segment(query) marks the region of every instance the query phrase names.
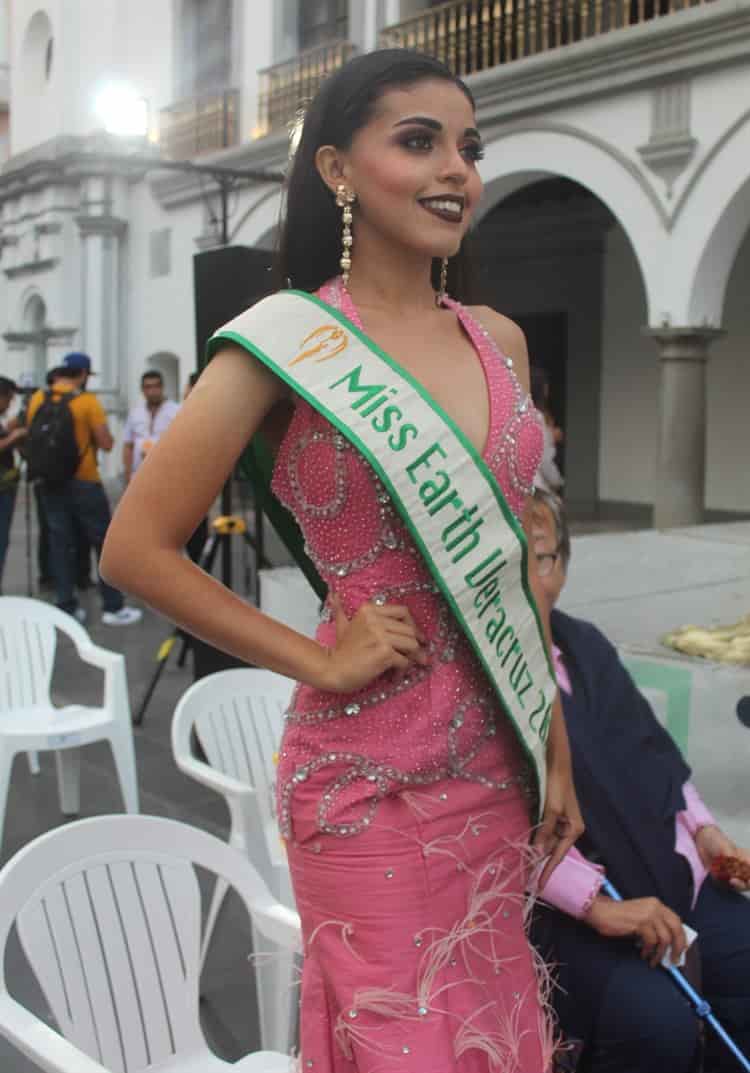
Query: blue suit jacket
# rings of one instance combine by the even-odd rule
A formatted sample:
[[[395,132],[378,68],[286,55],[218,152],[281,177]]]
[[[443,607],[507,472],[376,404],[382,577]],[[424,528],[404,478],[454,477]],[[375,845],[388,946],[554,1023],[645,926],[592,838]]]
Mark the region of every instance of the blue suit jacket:
[[[686,860],[675,852],[675,814],[686,807],[682,789],[691,772],[668,733],[664,730],[619,659],[616,649],[595,626],[554,610],[551,621],[552,637],[562,654],[572,684],[572,696],[562,693],[563,709],[571,747],[574,779],[587,831],[577,845],[586,856],[603,864],[612,882],[626,898],[657,896],[684,918],[689,911],[692,897],[692,879]],[[602,959],[597,951],[601,941],[589,926],[541,905],[535,913],[531,937],[548,961],[556,965],[560,988],[554,999],[562,1023],[569,1034],[585,1040],[609,973],[616,964],[616,958]],[[583,959],[587,964],[587,994],[566,994],[566,964]],[[632,956],[631,939],[613,945]]]

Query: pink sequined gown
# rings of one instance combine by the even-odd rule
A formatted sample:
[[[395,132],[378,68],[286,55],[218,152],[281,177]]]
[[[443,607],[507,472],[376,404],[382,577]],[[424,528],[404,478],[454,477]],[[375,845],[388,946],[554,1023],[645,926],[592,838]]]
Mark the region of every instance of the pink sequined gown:
[[[483,675],[379,481],[358,453],[307,404],[299,400],[276,463],[273,489],[295,515],[304,532],[308,552],[350,617],[363,602],[379,597],[406,605],[429,640],[433,662],[396,686],[387,675],[355,694],[335,695],[299,685],[287,717],[278,771],[278,809],[305,939],[302,991],[300,1070],[307,1073],[545,1073],[553,1045],[524,928],[529,824],[529,778],[513,731],[500,713]],[[484,455],[517,515],[529,490],[544,447],[540,420],[506,360],[468,310],[447,299],[473,344],[486,375],[490,401],[490,432]],[[357,313],[339,281],[331,281],[319,294],[361,327]],[[316,636],[324,644],[334,643],[335,625],[325,616]]]

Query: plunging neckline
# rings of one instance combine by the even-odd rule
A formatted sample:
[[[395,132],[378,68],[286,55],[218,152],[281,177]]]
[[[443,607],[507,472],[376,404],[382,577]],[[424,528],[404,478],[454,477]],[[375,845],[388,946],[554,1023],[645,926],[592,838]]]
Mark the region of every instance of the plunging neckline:
[[[471,327],[463,317],[469,318],[475,328],[479,327],[460,303],[444,295],[440,299],[441,305],[452,311],[469,342],[479,363],[483,375],[487,401],[488,424],[481,451],[465,431],[451,415],[447,415],[460,431],[485,463],[489,465],[493,442],[495,406],[492,380],[488,373],[485,358]],[[347,288],[344,287],[341,277],[336,277],[336,295],[340,311],[361,331],[367,335],[361,316]],[[404,370],[416,381],[429,399],[441,410],[446,410],[411,370]]]

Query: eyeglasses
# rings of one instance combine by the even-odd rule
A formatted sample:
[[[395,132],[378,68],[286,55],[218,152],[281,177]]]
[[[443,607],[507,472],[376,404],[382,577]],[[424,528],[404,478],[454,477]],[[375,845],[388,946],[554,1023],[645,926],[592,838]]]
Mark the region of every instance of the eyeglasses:
[[[559,545],[554,552],[534,552],[537,565],[537,574],[541,577],[549,576],[554,569],[560,554]]]

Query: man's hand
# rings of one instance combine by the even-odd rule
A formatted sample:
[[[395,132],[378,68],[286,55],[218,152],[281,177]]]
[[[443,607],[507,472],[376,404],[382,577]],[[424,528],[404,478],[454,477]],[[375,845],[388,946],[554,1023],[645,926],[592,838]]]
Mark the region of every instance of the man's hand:
[[[600,894],[596,897],[584,920],[601,935],[610,938],[636,937],[640,942],[641,956],[652,968],[659,965],[667,950],[671,948],[671,961],[677,963],[687,946],[685,934],[680,918],[670,909],[657,899],[652,897],[626,900],[619,902]]]
[[[699,829],[694,840],[702,861],[707,870],[711,871],[715,861],[721,857],[731,857],[739,859],[750,871],[750,853],[736,846],[717,825],[709,825]],[[741,892],[750,890],[750,882],[739,878],[731,878],[728,885]]]

